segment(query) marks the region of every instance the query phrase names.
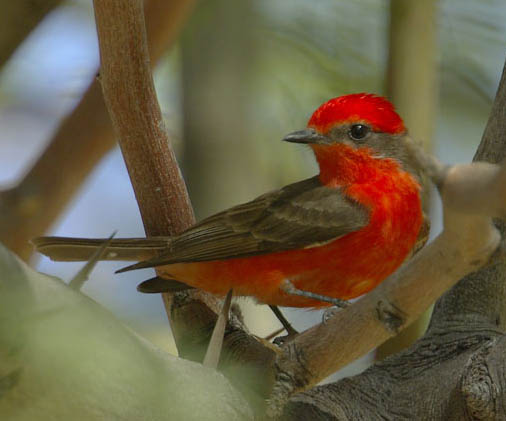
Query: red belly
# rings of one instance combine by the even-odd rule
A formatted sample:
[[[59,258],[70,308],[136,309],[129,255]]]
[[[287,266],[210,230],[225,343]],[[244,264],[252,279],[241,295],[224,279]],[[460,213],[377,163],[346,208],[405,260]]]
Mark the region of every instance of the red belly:
[[[376,188],[369,192],[360,189],[360,199],[364,203],[364,197],[376,205],[371,210],[370,223],[365,229],[345,235],[328,244],[322,246],[243,258],[204,262],[173,264],[161,268],[161,274],[169,278],[175,279],[218,295],[224,295],[233,287],[235,295],[255,297],[260,302],[274,305],[300,307],[324,307],[330,304],[295,296],[288,295],[281,290],[280,285],[287,278],[299,289],[327,296],[348,299],[357,297],[371,290],[400,266],[416,242],[422,221],[422,214],[418,190],[401,194],[386,194]],[[351,188],[348,194],[352,197],[356,194]]]

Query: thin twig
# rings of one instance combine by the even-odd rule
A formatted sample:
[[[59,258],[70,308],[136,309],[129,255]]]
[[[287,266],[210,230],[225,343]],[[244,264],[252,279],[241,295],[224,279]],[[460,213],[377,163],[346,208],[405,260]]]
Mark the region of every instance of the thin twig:
[[[76,290],[80,290],[89,277],[89,275],[96,265],[100,260],[105,253],[112,240],[116,233],[115,230],[108,239],[98,248],[95,251],[86,263],[78,272],[69,282],[70,287]]]
[[[227,294],[224,300],[222,310],[219,315],[216,323],[203,361],[203,365],[209,367],[217,369],[220,358],[226,326],[228,322],[233,290],[231,289]]]

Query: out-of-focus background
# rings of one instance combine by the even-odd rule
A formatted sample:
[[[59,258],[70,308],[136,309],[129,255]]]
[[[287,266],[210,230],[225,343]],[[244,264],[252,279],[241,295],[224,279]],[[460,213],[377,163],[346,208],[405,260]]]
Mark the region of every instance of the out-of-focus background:
[[[486,122],[505,57],[506,37],[506,3],[501,0],[426,0],[353,0],[291,0],[208,0],[197,3],[177,42],[159,60],[155,73],[157,92],[198,219],[267,191],[314,174],[317,170],[309,151],[300,146],[279,142],[284,134],[304,127],[313,110],[325,100],[345,94],[364,91],[388,95],[399,107],[414,135],[444,161],[450,163],[471,161]],[[53,7],[12,55],[2,55],[8,25],[18,25],[16,19],[0,24],[0,55],[3,59],[0,76],[0,185],[4,190],[16,186],[47,148],[64,118],[73,112],[98,72],[98,50],[91,0],[47,1]],[[107,237],[116,229],[119,237],[144,236],[142,224],[120,151],[115,147],[103,157],[47,232],[53,235]],[[113,275],[122,263],[100,263],[82,290],[148,339],[165,348],[175,351],[160,296],[142,295],[136,292],[136,283],[153,276],[150,270]],[[268,309],[244,298],[240,300],[248,326],[258,335],[267,335],[279,325]],[[35,255],[31,261],[38,270],[69,280],[83,264],[53,262]],[[321,321],[321,312],[287,309],[286,314],[299,330]],[[433,200],[433,237],[440,228],[437,200]],[[52,171],[57,171],[65,155],[52,163]],[[363,363],[343,373],[349,374],[363,367]],[[75,147],[74,139],[68,138],[69,148]],[[78,130],[87,130],[86,121]],[[37,1],[30,7],[41,7]]]

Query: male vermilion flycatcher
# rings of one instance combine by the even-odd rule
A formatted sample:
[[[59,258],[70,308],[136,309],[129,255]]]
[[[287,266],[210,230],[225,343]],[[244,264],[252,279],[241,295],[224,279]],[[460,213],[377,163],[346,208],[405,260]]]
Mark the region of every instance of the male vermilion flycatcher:
[[[333,99],[325,103],[314,112],[306,129],[288,135],[282,140],[310,145],[321,170],[318,175],[263,195],[250,202],[239,205],[207,218],[176,237],[113,240],[104,259],[113,260],[143,260],[124,270],[157,267],[159,276],[221,295],[233,289],[235,295],[255,297],[258,301],[272,305],[300,307],[323,307],[331,304],[313,297],[350,299],[368,292],[399,267],[417,243],[424,220],[421,202],[421,171],[407,152],[406,141],[407,132],[401,119],[387,99],[369,94],[352,94]],[[34,240],[37,249],[55,260],[86,260],[104,240],[41,237]],[[158,279],[157,284],[141,286],[143,290],[161,291],[172,286],[171,282]]]

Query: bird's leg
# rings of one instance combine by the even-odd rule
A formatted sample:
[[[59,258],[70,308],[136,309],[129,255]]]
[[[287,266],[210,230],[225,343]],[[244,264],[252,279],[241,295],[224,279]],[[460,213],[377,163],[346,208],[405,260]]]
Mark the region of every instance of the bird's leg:
[[[290,281],[286,279],[283,283],[281,287],[284,292],[291,295],[295,295],[319,301],[327,302],[332,304],[337,307],[342,308],[348,307],[350,303],[344,300],[338,298],[330,297],[298,289]]]
[[[276,317],[280,322],[288,334],[288,336],[293,336],[299,333],[294,329],[290,323],[285,317],[278,307],[273,305],[269,305],[270,308]]]

